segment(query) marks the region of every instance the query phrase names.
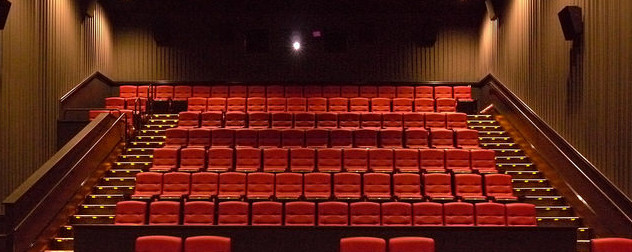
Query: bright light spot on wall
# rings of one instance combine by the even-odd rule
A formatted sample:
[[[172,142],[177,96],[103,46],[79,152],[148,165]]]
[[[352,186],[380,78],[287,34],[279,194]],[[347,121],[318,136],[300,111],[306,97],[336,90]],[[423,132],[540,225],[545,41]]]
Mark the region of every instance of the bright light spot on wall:
[[[296,41],[292,44],[293,49],[296,51],[300,50],[301,46],[300,42]]]

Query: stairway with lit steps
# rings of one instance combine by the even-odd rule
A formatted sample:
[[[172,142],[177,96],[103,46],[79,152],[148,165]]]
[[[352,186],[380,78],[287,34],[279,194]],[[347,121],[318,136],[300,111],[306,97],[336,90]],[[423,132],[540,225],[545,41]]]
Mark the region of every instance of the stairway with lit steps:
[[[480,145],[484,148],[496,151],[496,161],[499,172],[511,175],[515,194],[520,197],[521,202],[530,203],[536,205],[536,213],[539,226],[550,227],[578,227],[578,251],[589,251],[588,243],[585,243],[593,236],[591,230],[583,225],[580,218],[576,216],[572,208],[557,191],[531,161],[509,135],[491,115],[468,115],[468,122],[469,128],[478,130]]]
[[[88,195],[82,204],[78,206],[76,214],[70,217],[69,224],[61,227],[56,237],[50,243],[48,252],[68,252],[73,250],[73,240],[72,224],[109,224],[113,223],[114,219],[116,203],[120,201],[124,200],[124,195],[129,195],[133,194],[136,174],[145,171],[151,166],[153,157],[153,149],[163,147],[165,139],[165,129],[177,126],[177,115],[173,114],[154,114],[138,132],[138,135],[133,138],[126,146],[124,153],[118,156],[117,162],[113,163],[111,168],[93,189],[92,193]]]

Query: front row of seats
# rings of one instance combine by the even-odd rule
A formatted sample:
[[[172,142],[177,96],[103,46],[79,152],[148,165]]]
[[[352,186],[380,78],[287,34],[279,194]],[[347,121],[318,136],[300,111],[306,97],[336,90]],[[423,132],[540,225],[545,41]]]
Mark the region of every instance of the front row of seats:
[[[226,201],[217,203],[206,201],[191,201],[183,203],[172,201],[154,201],[149,204],[141,201],[122,201],[117,203],[115,221],[115,225],[233,225],[244,226],[248,225],[259,226],[402,226],[537,226],[536,211],[534,204],[520,203],[512,203],[506,204],[487,202],[481,203],[451,202],[443,204],[434,202],[420,202],[416,203],[396,202],[379,203],[375,202],[359,202],[349,203],[337,201],[313,202],[301,201],[285,202],[263,201],[251,203],[240,201]]]
[[[227,237],[213,236],[201,236],[187,237],[182,243],[182,238],[178,237],[157,235],[151,236],[141,236],[136,239],[135,248],[135,252],[182,252],[180,251],[189,252],[205,252],[209,251],[218,252],[231,252],[231,239]]]
[[[388,252],[435,252],[435,243],[432,238],[420,237],[396,237],[388,239]],[[340,239],[340,252],[386,252],[387,250],[386,240],[381,238],[371,237],[348,237]]]

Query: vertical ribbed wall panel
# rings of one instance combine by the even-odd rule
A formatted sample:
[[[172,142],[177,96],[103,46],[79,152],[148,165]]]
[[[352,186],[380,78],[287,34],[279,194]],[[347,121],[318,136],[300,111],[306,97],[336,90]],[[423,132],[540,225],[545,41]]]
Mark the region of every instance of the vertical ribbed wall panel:
[[[628,195],[632,196],[632,106],[628,105],[632,91],[632,42],[632,1],[622,0],[603,1],[599,0],[572,0],[522,1],[509,1],[507,11],[500,21],[491,21],[484,19],[480,35],[480,64],[494,74],[522,99],[540,116],[566,139]],[[557,14],[566,5],[577,5],[582,7],[585,27],[583,46],[573,46],[573,42],[565,41]]]
[[[341,54],[325,53],[318,49],[310,49],[308,44],[302,53],[296,54],[278,44],[285,43],[285,39],[275,37],[274,31],[271,35],[271,53],[255,55],[244,53],[242,47],[197,44],[185,47],[174,46],[170,47],[157,46],[147,23],[133,24],[117,25],[114,30],[115,71],[112,77],[120,81],[175,80],[279,81],[295,80],[308,81],[443,81],[477,81],[485,74],[477,64],[479,52],[477,29],[453,27],[448,27],[440,32],[436,44],[432,47],[420,47],[411,42],[407,34],[399,34],[395,31],[391,34],[379,34],[375,45],[350,38],[348,52]],[[243,42],[236,42],[237,46]]]
[[[77,1],[69,0],[49,0],[45,1],[14,1],[5,29],[1,32],[2,67],[0,89],[0,105],[2,109],[0,116],[0,142],[2,146],[0,157],[0,198],[4,198],[29,176],[56,151],[56,128],[59,98],[87,76],[97,70],[108,73],[112,65],[112,49],[111,28],[103,9],[98,5],[94,18],[83,19],[77,5]]]

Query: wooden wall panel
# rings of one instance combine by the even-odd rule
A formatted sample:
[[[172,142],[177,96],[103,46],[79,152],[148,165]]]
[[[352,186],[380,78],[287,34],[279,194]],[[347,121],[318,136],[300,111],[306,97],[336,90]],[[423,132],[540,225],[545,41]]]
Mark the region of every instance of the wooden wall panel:
[[[267,54],[246,54],[240,46],[224,46],[197,44],[184,47],[169,47],[157,46],[147,23],[139,22],[128,22],[115,25],[114,43],[116,64],[113,79],[123,81],[174,80],[280,81],[302,80],[327,81],[457,81],[477,81],[486,74],[478,65],[478,35],[476,27],[447,26],[439,35],[435,47],[420,47],[411,42],[410,35],[400,31],[384,29],[377,32],[375,44],[368,44],[350,34],[348,53],[339,54],[326,53],[321,49],[314,49],[306,45],[300,55],[278,45],[287,43],[283,37],[275,32],[276,26],[271,29],[271,52]],[[351,26],[350,30],[358,29]],[[243,41],[234,43],[240,45]]]
[[[632,15],[632,2],[624,0],[553,0],[549,1],[523,0],[512,0],[498,22],[484,19],[480,34],[480,64],[494,74],[575,147],[625,193],[632,196],[632,123],[632,107],[628,103],[632,88],[632,43]],[[583,41],[576,43],[565,41],[557,15],[560,10],[567,5],[576,5],[582,7],[585,29]]]
[[[97,5],[94,17],[83,19],[75,0],[48,0],[46,1],[14,1],[5,29],[0,34],[2,59],[0,63],[2,65],[0,87],[0,142],[2,150],[0,157],[0,200],[6,196],[56,151],[56,121],[58,114],[58,102],[59,98],[92,72],[99,70],[107,74],[112,66],[112,33],[108,19],[103,9]]]

